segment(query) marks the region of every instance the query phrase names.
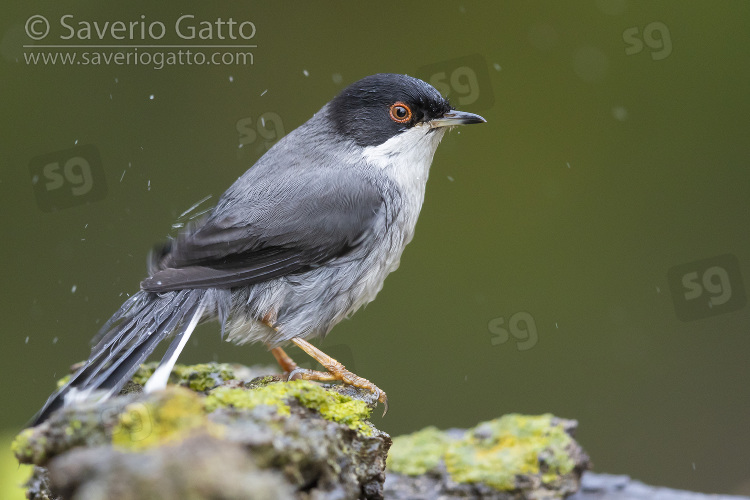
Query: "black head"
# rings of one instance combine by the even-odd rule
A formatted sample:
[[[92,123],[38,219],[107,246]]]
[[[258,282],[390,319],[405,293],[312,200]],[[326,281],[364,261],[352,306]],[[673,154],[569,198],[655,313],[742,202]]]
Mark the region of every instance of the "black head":
[[[350,138],[363,147],[382,144],[390,138],[419,124],[442,118],[452,110],[450,104],[435,88],[423,81],[406,75],[394,74],[376,74],[362,79],[350,85],[331,101],[328,115],[338,132]]]

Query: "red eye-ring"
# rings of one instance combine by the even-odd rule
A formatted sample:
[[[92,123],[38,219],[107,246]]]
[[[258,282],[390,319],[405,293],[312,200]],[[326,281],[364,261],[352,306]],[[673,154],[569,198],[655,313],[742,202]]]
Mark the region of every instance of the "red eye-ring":
[[[390,118],[394,121],[398,123],[406,123],[410,121],[412,117],[412,112],[409,106],[401,101],[395,103],[390,106]]]

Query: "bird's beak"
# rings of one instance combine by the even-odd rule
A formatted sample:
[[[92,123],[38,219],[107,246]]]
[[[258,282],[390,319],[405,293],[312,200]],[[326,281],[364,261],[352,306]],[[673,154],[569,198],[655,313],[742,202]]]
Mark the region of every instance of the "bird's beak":
[[[447,127],[470,124],[481,123],[487,122],[484,118],[476,114],[456,110],[452,110],[445,113],[442,117],[430,120],[429,124],[431,128],[440,127]]]

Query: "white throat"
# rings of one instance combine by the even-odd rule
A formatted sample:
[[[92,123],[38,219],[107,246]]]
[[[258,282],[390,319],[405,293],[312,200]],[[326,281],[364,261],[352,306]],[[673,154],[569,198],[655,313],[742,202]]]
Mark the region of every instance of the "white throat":
[[[395,136],[380,145],[366,147],[363,152],[364,159],[372,165],[382,170],[403,190],[410,194],[418,194],[419,203],[417,210],[421,207],[430,166],[435,152],[444,134],[445,129],[432,129],[426,124],[419,124]]]
[[[392,242],[397,251],[393,251],[392,258],[387,267],[389,272],[397,268],[401,253],[413,237],[415,228],[424,199],[429,170],[435,151],[446,129],[439,129],[431,132],[429,126],[420,124],[390,139],[381,145],[368,147],[363,152],[364,159],[375,167],[381,169],[398,187],[401,194],[402,206],[396,223],[400,228],[398,241]]]

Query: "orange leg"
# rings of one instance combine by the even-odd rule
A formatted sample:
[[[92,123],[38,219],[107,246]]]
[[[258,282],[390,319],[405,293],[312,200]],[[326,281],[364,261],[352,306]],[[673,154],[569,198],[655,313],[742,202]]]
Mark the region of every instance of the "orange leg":
[[[343,364],[323,352],[305,340],[300,338],[291,338],[292,342],[321,364],[328,372],[323,372],[301,368],[297,368],[290,373],[289,379],[300,378],[307,380],[328,381],[340,381],[346,384],[371,391],[384,406],[384,416],[388,408],[386,393],[380,389],[374,384],[368,380],[358,376],[347,370]]]
[[[288,380],[300,379],[319,381],[340,381],[348,385],[371,391],[384,406],[383,416],[388,411],[387,394],[368,380],[358,376],[347,370],[343,364],[323,352],[302,338],[292,338],[291,341],[322,365],[328,372],[323,372],[304,368],[300,368],[282,348],[276,347],[270,349],[277,362],[287,375]],[[263,318],[263,322],[272,328],[277,329],[273,324],[271,312]]]
[[[274,347],[276,348],[271,348],[271,352],[282,369],[288,374],[299,368],[298,365],[291,359],[281,347]]]

